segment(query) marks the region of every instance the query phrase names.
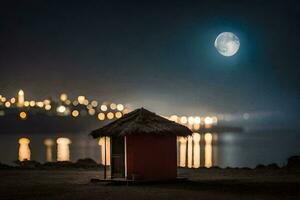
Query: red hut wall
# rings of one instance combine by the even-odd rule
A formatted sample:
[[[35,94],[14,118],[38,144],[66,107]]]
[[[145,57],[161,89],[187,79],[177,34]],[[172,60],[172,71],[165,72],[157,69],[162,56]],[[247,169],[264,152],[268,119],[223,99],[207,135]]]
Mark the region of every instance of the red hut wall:
[[[132,175],[136,174],[138,178],[145,180],[164,180],[175,179],[177,175],[177,167],[176,136],[168,136],[146,135],[131,135],[126,137],[127,164],[127,178],[132,179]]]

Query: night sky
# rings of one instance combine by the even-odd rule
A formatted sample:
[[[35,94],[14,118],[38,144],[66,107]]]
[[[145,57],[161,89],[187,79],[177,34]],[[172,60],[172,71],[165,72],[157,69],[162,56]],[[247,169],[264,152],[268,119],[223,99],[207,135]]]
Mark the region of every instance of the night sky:
[[[50,95],[57,95],[63,91],[73,96],[82,94],[95,99],[129,103],[136,106],[144,106],[160,113],[197,114],[201,112],[234,113],[276,113],[296,120],[299,109],[300,89],[300,44],[299,40],[300,30],[300,7],[298,1],[238,1],[234,0],[222,1],[209,0],[205,1],[166,1],[162,2],[148,1],[119,1],[11,1],[1,1],[0,8],[0,89],[2,94],[11,95],[15,94],[19,88],[23,88],[29,97],[45,98]],[[239,37],[241,45],[237,54],[232,57],[223,57],[215,50],[214,41],[218,34],[225,31],[231,31]]]

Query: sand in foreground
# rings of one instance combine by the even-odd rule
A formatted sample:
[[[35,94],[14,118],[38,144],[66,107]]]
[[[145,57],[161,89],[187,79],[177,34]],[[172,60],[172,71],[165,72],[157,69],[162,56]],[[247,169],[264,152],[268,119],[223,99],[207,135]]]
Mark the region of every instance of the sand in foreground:
[[[300,172],[292,172],[283,169],[269,170],[224,169],[204,169],[190,170],[186,170],[179,170],[181,176],[188,177],[191,181],[183,183],[146,185],[126,186],[116,186],[106,185],[99,183],[90,183],[90,178],[102,178],[102,172],[89,170],[0,170],[0,199],[99,199],[179,199],[183,200],[192,199],[300,199]]]

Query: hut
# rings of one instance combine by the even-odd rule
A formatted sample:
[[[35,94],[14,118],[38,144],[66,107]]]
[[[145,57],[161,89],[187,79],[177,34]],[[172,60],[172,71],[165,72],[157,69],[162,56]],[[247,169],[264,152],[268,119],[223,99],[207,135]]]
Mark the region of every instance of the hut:
[[[92,131],[91,135],[95,138],[104,137],[109,137],[111,142],[111,159],[111,178],[123,178],[127,180],[167,180],[176,179],[177,175],[177,136],[187,136],[192,134],[191,130],[184,126],[164,118],[143,108],[140,108],[129,113],[109,124],[99,129]]]

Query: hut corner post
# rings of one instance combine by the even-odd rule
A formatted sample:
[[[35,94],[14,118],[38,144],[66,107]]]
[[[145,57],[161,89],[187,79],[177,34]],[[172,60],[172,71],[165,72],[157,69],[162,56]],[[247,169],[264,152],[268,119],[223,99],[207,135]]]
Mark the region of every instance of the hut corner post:
[[[104,179],[108,178],[107,177],[106,164],[107,166],[106,159],[106,135],[104,138]]]

